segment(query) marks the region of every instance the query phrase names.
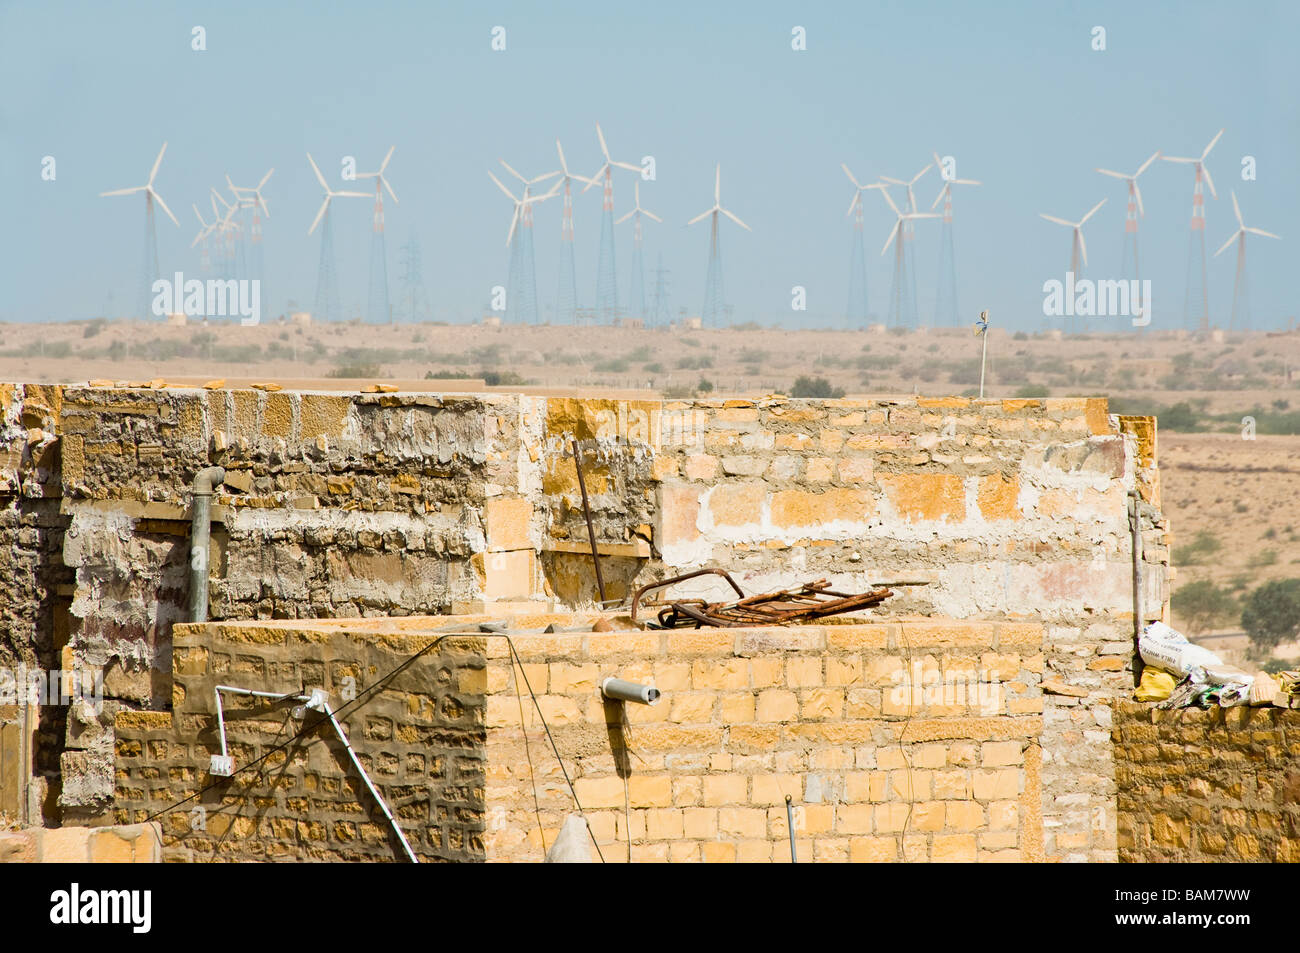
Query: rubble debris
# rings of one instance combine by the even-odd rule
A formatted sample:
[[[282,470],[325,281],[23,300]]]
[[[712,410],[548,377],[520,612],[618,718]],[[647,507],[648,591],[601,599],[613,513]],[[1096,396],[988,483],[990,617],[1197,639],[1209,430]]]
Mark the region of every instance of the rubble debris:
[[[889,588],[876,588],[864,593],[852,594],[831,590],[827,579],[816,580],[799,587],[746,597],[741,589],[728,573],[719,569],[704,569],[643,586],[633,596],[630,619],[636,624],[638,610],[658,608],[657,623],[646,623],[657,628],[703,627],[736,627],[792,624],[872,607],[894,594]],[[710,574],[721,576],[737,594],[738,600],[709,603],[700,599],[667,600],[662,598],[641,602],[646,593],[671,586],[690,579]]]

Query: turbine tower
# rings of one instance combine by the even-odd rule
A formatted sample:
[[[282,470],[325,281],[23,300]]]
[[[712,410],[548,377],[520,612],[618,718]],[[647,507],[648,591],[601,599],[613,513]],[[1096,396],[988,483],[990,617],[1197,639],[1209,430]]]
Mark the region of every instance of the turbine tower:
[[[202,243],[200,251],[200,264],[201,272],[206,276],[211,270],[210,251],[208,237],[217,226],[217,221],[214,216],[214,221],[210,224],[205,222],[196,205],[192,203],[192,208],[200,224],[200,229],[191,245],[191,249]]]
[[[510,250],[510,262],[507,292],[506,312],[508,320],[534,324],[539,323],[532,241],[532,205],[553,197],[559,189],[558,181],[547,194],[529,195],[530,180],[524,180],[525,187],[521,196],[517,197],[489,170],[488,176],[515,204],[506,243]],[[537,181],[552,177],[559,173],[552,173],[531,181]],[[518,173],[510,169],[513,174],[523,179]]]
[[[368,197],[366,193],[349,191],[332,191],[309,153],[307,157],[315,174],[325,193],[322,204],[307,233],[309,237],[320,224],[322,229],[321,248],[314,316],[319,321],[337,321],[342,314],[335,268],[335,258],[332,240],[331,211],[332,199],[340,197]]]
[[[1127,182],[1128,194],[1125,223],[1125,233],[1120,278],[1126,281],[1131,276],[1137,283],[1138,295],[1141,295],[1141,283],[1138,236],[1139,219],[1144,217],[1144,208],[1137,180],[1153,163],[1161,155],[1157,150],[1133,174],[1127,175],[1112,170],[1097,168],[1096,172]],[[1134,305],[1135,312],[1147,306],[1140,298]]]
[[[1205,225],[1205,212],[1203,192],[1203,185],[1208,185],[1212,196],[1217,199],[1215,188],[1205,161],[1209,153],[1225,131],[1221,129],[1203,150],[1199,158],[1164,156],[1164,160],[1173,162],[1193,165],[1195,172],[1191,218],[1187,282],[1185,296],[1184,321],[1188,330],[1192,330],[1193,322],[1199,331],[1209,330],[1208,285],[1204,235]],[[1200,295],[1199,308],[1194,301],[1194,287],[1197,262],[1198,257],[1200,274]]]
[[[612,168],[617,167],[640,173],[640,167],[612,159],[599,123],[596,128],[604,162],[583,190],[584,193],[603,177],[603,197],[601,239],[598,263],[596,308],[601,319],[607,323],[612,322],[618,315],[618,302],[613,224]]]
[[[574,232],[571,181],[576,180],[590,185],[593,180],[570,172],[560,142],[557,137],[556,144],[562,171],[563,205],[561,229],[560,268],[555,312],[557,324],[577,324],[576,270],[574,248]]]
[[[616,220],[616,224],[622,223],[634,215],[634,245],[630,297],[631,317],[646,321],[648,316],[644,291],[643,238],[641,216],[644,215],[661,224],[663,219],[639,205],[639,180],[634,186],[635,208]]]
[[[909,204],[909,212],[901,211],[886,189],[881,188],[881,193],[896,216],[896,221],[881,251],[882,257],[888,250],[891,243],[895,243],[895,262],[890,301],[889,324],[893,327],[916,329],[919,324],[914,273],[909,266],[908,260],[910,256],[905,239],[906,230],[914,227],[913,223],[918,219],[939,218],[936,213],[919,213],[914,211],[914,203]]]
[[[1246,269],[1246,233],[1254,234],[1280,240],[1280,236],[1252,227],[1245,226],[1234,191],[1232,191],[1233,209],[1238,222],[1238,228],[1215,254],[1215,258],[1226,250],[1234,241],[1238,242],[1237,268],[1234,286],[1233,305],[1229,330],[1251,330]],[[1238,322],[1239,315],[1241,322],[1239,327]]]
[[[903,259],[905,284],[910,293],[913,313],[913,317],[909,326],[914,329],[920,326],[919,319],[919,306],[916,289],[917,285],[915,270],[915,256],[912,250],[915,232],[915,218],[903,221],[902,239],[907,246]],[[913,215],[919,214],[913,187],[931,166],[928,162],[917,174],[907,181],[881,176],[882,182],[905,187],[907,195],[907,211]]]
[[[1072,245],[1070,271],[1076,282],[1081,276],[1080,257],[1083,265],[1087,264],[1086,244],[1083,236],[1082,225],[1108,201],[1104,199],[1098,203],[1078,222],[1072,222],[1040,212],[1041,217],[1051,222],[1072,228]],[[1077,326],[1070,327],[1070,320],[1067,316],[1067,325],[1065,329],[1066,333],[1077,333],[1081,328]],[[1082,330],[1087,331],[1087,324],[1085,319],[1082,323]]]
[[[248,187],[235,186],[227,173],[226,179],[231,192],[236,196],[239,208],[252,208],[252,216],[248,258],[248,277],[259,282],[261,289],[262,300],[266,301],[264,284],[263,263],[262,230],[261,217],[263,212],[269,220],[269,209],[262,194],[262,190],[274,171],[273,167],[263,177],[256,186]]]
[[[850,327],[865,328],[869,318],[869,303],[867,287],[865,253],[863,192],[874,189],[883,190],[885,186],[878,182],[867,185],[861,185],[845,163],[841,163],[841,167],[854,186],[854,192],[846,216],[854,215],[854,229],[850,263],[850,273],[847,318]]]
[[[949,179],[944,175],[942,162],[937,152],[933,154],[935,166],[944,182],[940,192],[932,204],[932,211],[942,199],[944,203],[936,295],[934,326],[939,327],[956,327],[960,324],[955,265],[955,247],[952,220],[952,185],[980,185],[980,181],[956,178]]]
[[[144,317],[152,314],[153,283],[160,275],[157,248],[154,205],[155,201],[179,228],[179,223],[154,188],[154,182],[167,146],[165,141],[152,167],[145,185],[137,187],[114,190],[100,193],[101,197],[131,194],[144,191],[146,200],[145,237],[145,246],[138,316]]]
[[[707,327],[720,327],[726,313],[722,271],[720,257],[718,223],[720,214],[724,215],[748,231],[753,230],[731,212],[720,205],[720,162],[715,170],[715,198],[713,206],[709,209],[687,222],[688,227],[709,216],[711,220],[710,254],[706,282],[706,289],[704,307],[702,311],[703,324]]]
[[[395,145],[390,147],[377,172],[357,173],[355,178],[375,178],[375,202],[373,211],[371,252],[367,317],[370,323],[392,324],[393,316],[390,306],[387,273],[384,212],[383,207],[383,188],[387,189],[394,203],[399,203],[384,173],[395,149]]]

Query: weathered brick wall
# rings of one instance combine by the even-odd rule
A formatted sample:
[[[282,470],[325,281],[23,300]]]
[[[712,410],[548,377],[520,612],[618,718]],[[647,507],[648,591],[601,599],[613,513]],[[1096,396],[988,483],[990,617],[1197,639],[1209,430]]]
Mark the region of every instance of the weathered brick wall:
[[[112,796],[113,717],[119,709],[165,710],[170,701],[171,629],[186,604],[189,484],[198,468],[220,463],[229,474],[214,511],[210,615],[217,619],[323,618],[473,611],[486,604],[582,605],[596,597],[570,441],[579,439],[609,595],[618,598],[648,580],[704,565],[727,567],[750,592],[826,576],[846,590],[897,577],[924,580],[881,607],[884,618],[921,614],[973,620],[1040,619],[1045,623],[1043,804],[1048,858],[1105,860],[1116,856],[1109,703],[1130,684],[1134,602],[1128,507],[1135,496],[1144,540],[1145,615],[1158,619],[1167,609],[1168,558],[1152,419],[1109,417],[1104,400],[899,399],[634,401],[513,395],[365,394],[138,388],[40,388],[20,385],[6,392],[11,481],[50,524],[38,538],[49,558],[30,567],[36,595],[74,572],[66,652],[55,634],[52,643],[65,665],[103,669],[109,698],[102,715],[70,711],[64,749],[42,746],[62,765],[61,805],[71,821],[97,816]],[[13,598],[13,618],[29,618],[30,597]],[[36,646],[44,635],[19,632],[14,644]]]
[[[1124,702],[1117,704],[1114,734],[1119,820],[1119,859],[1126,862],[1300,862],[1300,712],[1274,708],[1161,711],[1147,704]]]
[[[32,828],[0,832],[0,863],[157,863],[161,861],[161,835],[157,823],[96,828],[71,826],[53,829]]]
[[[209,755],[221,753],[213,689],[219,684],[271,692],[300,693],[303,687],[328,690],[358,756],[422,861],[474,860],[483,858],[485,671],[482,640],[447,638],[403,631],[398,622],[368,629],[343,622],[182,625],[175,627],[174,703],[172,712],[120,711],[115,718],[116,791],[105,821],[138,823],[202,790],[198,797],[160,816],[165,861],[312,860],[323,861],[406,860],[404,851],[328,721],[313,713],[305,723],[291,716],[297,703],[222,694],[227,743],[237,770],[268,754],[258,767],[225,779],[209,775]],[[359,697],[416,652],[437,640],[437,645],[371,695],[350,715],[343,705],[350,689]],[[316,728],[277,752],[270,750],[312,724]]]
[[[789,857],[785,795],[794,799],[796,849],[802,861],[1029,861],[1042,859],[1041,770],[1043,631],[1039,624],[935,621],[759,629],[513,636],[528,688],[502,639],[488,643],[487,859],[497,861],[538,861],[575,805],[528,692],[531,687],[606,860],[674,861],[786,861]],[[656,706],[605,702],[598,684],[610,676],[657,685],[665,695]]]

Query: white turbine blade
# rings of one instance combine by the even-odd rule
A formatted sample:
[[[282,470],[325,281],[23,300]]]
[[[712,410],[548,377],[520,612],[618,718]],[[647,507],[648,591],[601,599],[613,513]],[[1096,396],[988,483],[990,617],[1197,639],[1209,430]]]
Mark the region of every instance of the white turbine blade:
[[[389,147],[390,148],[387,153],[379,168],[379,173],[382,175],[386,168],[395,150],[395,145]]]
[[[249,191],[249,190],[234,186],[233,182],[227,172],[225,176],[230,191],[238,197],[238,194],[242,191]]]
[[[100,193],[100,197],[112,196],[130,194],[137,192],[146,190],[148,186],[141,186],[132,188],[109,191]]]
[[[635,214],[635,209],[626,213],[620,217],[615,220],[615,224],[620,224]]]
[[[1082,256],[1082,261],[1085,266],[1087,265],[1087,260],[1086,243],[1081,228],[1076,227],[1075,232],[1076,236],[1078,239]]]
[[[1095,171],[1101,174],[1120,179],[1128,179],[1129,176],[1107,169],[1096,168]]]
[[[211,188],[210,190],[213,197],[218,201],[228,210],[232,207],[230,202],[228,204],[215,188]]]
[[[717,207],[707,210],[694,218],[687,222],[687,226],[692,225],[702,220],[712,214],[716,209]]]
[[[640,210],[639,193],[639,179],[634,185],[634,206],[636,210]]]
[[[526,184],[530,181],[514,169],[503,159],[499,159],[500,164],[508,171],[522,182]]]
[[[370,198],[372,194],[352,191],[338,191],[329,193],[333,197],[351,197]]]
[[[725,209],[719,209],[722,213],[739,225],[749,231],[753,231],[751,228],[731,212]]]
[[[1253,227],[1242,226],[1244,231],[1270,238],[1281,240],[1281,236]]]
[[[1144,209],[1139,186],[1135,177],[1133,180],[1133,189],[1140,216],[1144,218]]]
[[[331,195],[327,192],[319,211],[308,231],[309,237],[313,232],[325,214],[331,200]]]
[[[848,167],[846,163],[841,163],[841,167],[854,186],[860,190],[862,187]]]
[[[562,173],[558,170],[550,172],[535,177],[529,181],[529,184],[533,184],[543,182],[547,180],[561,175]]]
[[[197,205],[192,203],[192,208],[202,227],[207,227],[207,223],[203,219],[197,208]]]
[[[1103,199],[1096,205],[1079,221],[1078,225],[1081,226],[1107,202],[1107,199]]]
[[[904,186],[908,184],[907,182],[887,176],[880,176],[881,181],[895,185]]]
[[[261,190],[267,183],[274,172],[274,168],[271,168],[264,176],[257,186],[257,190]]]
[[[983,183],[978,180],[956,179],[951,180],[951,184],[959,184],[979,186]]]
[[[1201,161],[1195,158],[1167,156],[1161,156],[1161,160],[1179,163],[1193,163]]]
[[[180,223],[167,206],[160,195],[150,187],[146,190],[158,203],[166,214],[174,223],[178,227],[180,227]]]
[[[906,220],[923,219],[931,219],[941,217],[936,213],[923,213],[911,212],[902,216],[900,216]]]
[[[1206,182],[1210,189],[1212,195],[1217,201],[1217,193],[1211,176],[1208,168],[1202,165],[1201,170],[1205,177]]]
[[[846,218],[853,213],[855,207],[861,198],[861,191],[855,190],[846,214]]]
[[[1146,171],[1155,160],[1160,157],[1160,152],[1157,150],[1141,165],[1133,177],[1135,179]]]
[[[557,137],[556,143],[557,151],[562,169],[566,177],[569,176],[567,165],[560,141]]]
[[[497,186],[513,201],[517,202],[520,200],[512,194],[508,188],[503,185],[499,179],[490,171],[488,171],[488,175]]]
[[[1236,216],[1239,226],[1244,227],[1244,222],[1241,215],[1238,202],[1235,196],[1235,190],[1230,190],[1235,216]]]
[[[647,210],[641,209],[642,214],[646,215],[653,220],[658,223],[662,223],[663,220],[657,215]]]
[[[715,204],[720,204],[720,163],[718,163],[715,172]]]
[[[640,166],[629,163],[618,161],[612,161],[611,165],[638,173],[638,174],[642,171]]]
[[[395,204],[400,204],[395,193],[387,179],[381,175],[380,177],[380,181],[389,193]]]
[[[887,252],[890,245],[893,241],[903,221],[900,217],[895,223],[884,246],[883,246],[881,254],[883,256]]]
[[[937,152],[932,152],[932,156],[934,160],[934,166],[939,172],[941,179],[947,180],[943,175],[943,165]]]
[[[1228,248],[1242,233],[1243,229],[1239,229],[1234,232],[1226,242],[1214,253],[1214,257],[1216,257]]]
[[[1053,216],[1048,215],[1044,213],[1040,213],[1040,217],[1052,222],[1069,227],[1075,227],[1075,223]]]
[[[1217,134],[1205,148],[1201,157],[1201,162],[1205,159],[1213,148],[1217,143],[1223,134],[1225,130],[1221,128]]]
[[[605,139],[599,123],[596,123],[596,128],[602,153],[607,161],[607,162],[611,159],[607,148]]]
[[[307,152],[307,157],[314,171],[316,176],[322,187],[327,192],[329,191],[329,187],[311,155]]]
[[[516,204],[508,233],[507,241],[506,244],[508,248],[511,245],[518,221],[519,215],[520,204]]]
[[[887,189],[881,188],[880,190],[882,195],[894,213],[899,216],[902,214],[890,195]]]
[[[949,190],[949,183],[945,182],[943,186],[931,206],[932,211],[938,205],[939,201],[943,199],[945,195]]]
[[[153,182],[161,163],[162,159],[167,147],[167,142],[164,142],[157,157],[149,175],[148,184],[152,185]]]
[[[589,190],[592,186],[596,185],[599,180],[605,173],[608,168],[609,163],[605,163],[588,181],[588,183],[582,191],[584,193]]]
[[[908,184],[909,186],[913,185],[931,168],[931,164],[927,163],[925,167],[912,178]]]
[[[379,177],[379,172],[369,172],[367,173],[355,173],[355,178],[359,179]]]

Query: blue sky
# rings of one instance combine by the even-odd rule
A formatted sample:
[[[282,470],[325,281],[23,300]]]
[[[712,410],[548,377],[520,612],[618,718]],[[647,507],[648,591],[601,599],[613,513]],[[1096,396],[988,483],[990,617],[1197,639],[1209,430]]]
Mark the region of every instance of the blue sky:
[[[1208,161],[1221,197],[1207,202],[1211,254],[1235,229],[1228,191],[1235,188],[1248,223],[1283,235],[1250,247],[1251,305],[1258,326],[1300,314],[1289,264],[1297,249],[1300,64],[1294,54],[1300,9],[1295,3],[676,3],[571,3],[0,3],[0,320],[88,318],[133,301],[142,259],[143,200],[97,193],[142,183],[163,139],[170,143],[156,186],[183,225],[158,217],[162,271],[198,272],[192,201],[206,212],[208,186],[256,179],[273,165],[265,238],[267,311],[278,314],[290,297],[309,308],[314,296],[320,237],[305,235],[321,196],[304,154],[310,150],[337,188],[343,155],[373,169],[390,144],[398,146],[388,172],[401,204],[388,207],[389,271],[396,286],[398,246],[414,231],[421,241],[425,282],[438,319],[473,319],[506,275],[509,204],[485,175],[502,157],[528,175],[556,168],[554,140],[561,137],[571,166],[587,175],[600,163],[594,123],[600,120],[616,159],[656,158],[657,181],[642,184],[642,204],[666,220],[647,224],[647,266],[660,255],[671,273],[672,305],[698,314],[704,291],[709,228],[683,224],[710,205],[714,162],[723,163],[723,203],[754,228],[752,235],[724,222],[722,241],[727,293],[738,319],[793,322],[791,287],[804,285],[812,322],[844,313],[852,226],[844,216],[853,189],[838,166],[846,161],[861,180],[911,176],[937,152],[957,158],[957,174],[985,184],[959,191],[955,208],[959,294],[964,314],[987,308],[1008,327],[1042,328],[1042,282],[1063,276],[1069,260],[1070,232],[1037,217],[1041,211],[1074,220],[1103,197],[1110,200],[1086,228],[1092,277],[1119,277],[1125,195],[1123,183],[1095,174],[1096,165],[1130,171],[1154,151],[1196,155],[1221,127],[1227,130]],[[1157,326],[1182,320],[1192,176],[1190,167],[1159,162],[1144,176],[1143,273],[1152,279]],[[343,305],[365,303],[371,202],[352,199],[338,205],[334,223]],[[601,201],[596,188],[576,200],[578,298],[594,305]],[[871,309],[884,314],[893,259],[878,255],[893,220],[883,201],[868,195],[867,242]],[[540,207],[535,237],[539,298],[545,310],[555,299],[560,202]],[[918,224],[916,264],[922,313],[933,299],[939,250],[937,222]],[[1236,257],[1229,252],[1210,262],[1211,311],[1225,324]],[[631,224],[619,228],[620,298],[628,297]],[[616,216],[631,208],[633,175],[625,172],[615,183]],[[928,207],[941,186],[934,169],[918,184],[918,201]],[[489,49],[495,25],[506,27],[506,52]],[[194,25],[206,29],[207,51],[189,48]],[[795,24],[807,30],[807,51],[790,49]],[[1091,49],[1092,27],[1106,27],[1107,50]],[[41,160],[56,158],[57,180],[41,181]],[[1245,155],[1257,159],[1257,180],[1240,178]]]

